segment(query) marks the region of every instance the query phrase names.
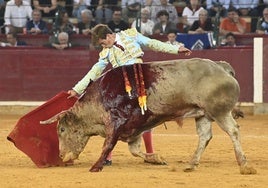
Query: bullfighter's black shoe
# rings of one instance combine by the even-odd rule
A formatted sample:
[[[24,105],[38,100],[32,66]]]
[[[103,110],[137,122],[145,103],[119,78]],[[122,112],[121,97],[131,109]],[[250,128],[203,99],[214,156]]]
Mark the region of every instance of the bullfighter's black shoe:
[[[111,166],[112,164],[112,160],[108,160],[106,159],[103,164],[105,166]]]

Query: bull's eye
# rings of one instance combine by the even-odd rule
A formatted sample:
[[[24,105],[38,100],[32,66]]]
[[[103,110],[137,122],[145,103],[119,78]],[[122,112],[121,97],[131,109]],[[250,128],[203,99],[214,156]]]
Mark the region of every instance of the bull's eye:
[[[62,128],[61,126],[60,131],[62,134],[65,130],[65,128],[63,127]]]

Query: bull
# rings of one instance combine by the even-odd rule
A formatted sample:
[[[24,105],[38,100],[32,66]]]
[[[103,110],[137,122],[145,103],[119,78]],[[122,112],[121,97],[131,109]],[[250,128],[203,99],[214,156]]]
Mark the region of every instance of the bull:
[[[106,138],[105,139],[101,155],[94,165],[90,169],[91,172],[97,172],[103,170],[103,163],[110,151],[112,151],[118,140],[126,142],[132,155],[143,158],[145,161],[153,163],[165,163],[164,159],[157,154],[151,155],[147,155],[140,150],[142,132],[157,126],[166,121],[174,120],[178,122],[187,117],[195,118],[197,133],[199,137],[199,142],[196,151],[184,171],[192,171],[198,166],[201,156],[212,137],[211,125],[214,120],[229,136],[232,140],[238,165],[240,165],[240,174],[252,174],[257,173],[255,169],[248,166],[247,161],[241,146],[239,127],[232,116],[232,112],[238,100],[240,91],[239,85],[237,81],[233,76],[234,72],[231,66],[226,63],[216,63],[207,59],[194,58],[180,60],[146,63],[142,64],[143,76],[147,97],[147,110],[143,115],[139,105],[137,93],[138,89],[135,82],[131,77],[134,77],[133,65],[123,67],[130,78],[130,84],[133,88],[131,98],[126,92],[124,88],[124,80],[122,67],[116,68],[108,71],[95,81],[90,83],[84,95],[70,110],[62,112],[47,120],[40,122],[43,124],[47,124],[58,121],[57,129],[59,140],[60,157],[65,161],[76,159],[83,150],[91,136],[99,135]]]

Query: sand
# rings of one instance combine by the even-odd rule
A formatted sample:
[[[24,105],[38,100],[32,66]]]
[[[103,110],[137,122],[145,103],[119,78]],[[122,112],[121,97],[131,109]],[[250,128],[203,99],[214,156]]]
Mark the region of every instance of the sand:
[[[154,129],[153,133],[154,145],[155,151],[163,156],[167,161],[169,165],[153,165],[144,163],[142,159],[133,157],[128,150],[127,144],[119,141],[113,152],[113,162],[112,166],[105,167],[102,172],[92,173],[88,171],[91,165],[96,161],[100,154],[103,141],[102,137],[92,137],[84,150],[75,162],[73,166],[61,167],[37,168],[31,160],[23,153],[14,146],[11,142],[7,141],[6,137],[14,127],[20,116],[16,115],[0,115],[0,187],[4,188],[8,187],[13,188],[20,187],[64,187],[111,188],[117,187],[122,188],[138,188],[162,187],[171,188],[175,187],[192,188],[198,187],[199,188],[208,187],[227,188],[263,188],[268,187],[268,115],[247,116],[243,119],[239,119],[238,122],[241,127],[241,140],[243,148],[248,160],[249,164],[257,170],[257,174],[253,175],[240,175],[238,166],[236,162],[232,144],[227,134],[222,131],[216,124],[213,124],[213,138],[208,146],[201,159],[199,167],[193,172],[182,172],[190,159],[196,147],[198,139],[195,129],[194,120],[190,119],[185,120],[182,128],[178,127],[174,122],[166,122],[167,129],[162,125]]]

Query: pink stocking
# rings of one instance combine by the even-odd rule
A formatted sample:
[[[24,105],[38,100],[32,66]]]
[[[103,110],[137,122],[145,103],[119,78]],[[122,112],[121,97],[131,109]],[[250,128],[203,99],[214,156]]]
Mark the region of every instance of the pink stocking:
[[[152,131],[150,130],[146,131],[143,133],[143,138],[146,150],[146,153],[154,153],[153,149],[152,140]]]

